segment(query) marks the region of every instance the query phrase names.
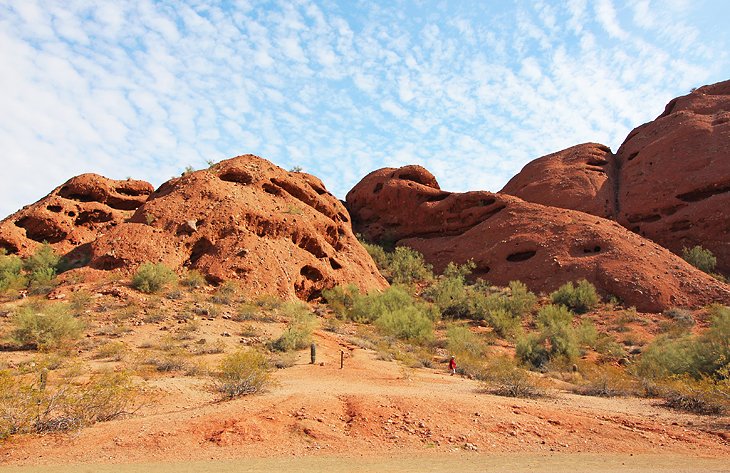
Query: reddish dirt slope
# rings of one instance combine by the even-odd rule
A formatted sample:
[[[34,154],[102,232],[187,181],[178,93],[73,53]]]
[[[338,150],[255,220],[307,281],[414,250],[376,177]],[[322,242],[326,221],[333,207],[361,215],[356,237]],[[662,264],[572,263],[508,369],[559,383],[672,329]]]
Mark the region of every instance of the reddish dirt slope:
[[[340,201],[327,191],[321,181],[311,175],[286,171],[259,157],[246,155],[224,161],[210,168],[171,180],[161,186],[134,215],[129,222],[116,227],[91,244],[90,267],[97,269],[131,269],[144,262],[163,262],[176,270],[184,267],[199,269],[212,283],[236,278],[251,295],[270,293],[307,300],[318,296],[323,288],[352,283],[364,290],[382,288],[386,285],[368,254],[353,235],[348,212]]]
[[[644,311],[660,311],[671,306],[700,306],[714,301],[730,302],[730,288],[692,267],[674,254],[610,221],[581,212],[529,203],[512,196],[482,192],[448,193],[433,185],[433,176],[422,168],[410,166],[405,174],[403,169],[381,169],[366,176],[347,196],[356,230],[373,240],[390,239],[419,250],[438,272],[450,261],[462,263],[472,258],[477,266],[474,275],[503,286],[512,280],[522,280],[534,291],[552,291],[565,282],[585,278],[592,282],[605,294],[611,294]]]
[[[26,255],[33,252],[39,244],[45,241],[51,244],[58,253],[64,254],[79,246],[93,241],[98,235],[123,222],[131,216],[134,210],[141,206],[153,190],[152,184],[142,181],[132,180],[116,181],[94,174],[84,174],[71,179],[34,204],[25,207],[0,222],[0,247],[11,253]]]

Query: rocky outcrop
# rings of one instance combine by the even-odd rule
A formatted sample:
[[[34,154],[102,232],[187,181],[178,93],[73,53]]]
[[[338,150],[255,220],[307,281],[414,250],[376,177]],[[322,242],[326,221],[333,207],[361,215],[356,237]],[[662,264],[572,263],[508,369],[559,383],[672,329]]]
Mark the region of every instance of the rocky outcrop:
[[[144,262],[162,262],[177,270],[188,268],[200,270],[213,283],[236,278],[249,294],[275,294],[309,300],[318,297],[322,290],[339,284],[355,284],[363,290],[379,289],[387,285],[367,253],[353,235],[348,212],[340,201],[328,192],[320,180],[306,173],[288,172],[259,157],[246,155],[224,161],[210,168],[168,181],[152,194],[127,223],[118,226],[101,236],[90,245],[90,267],[98,269],[131,269]]]
[[[616,153],[620,169],[618,187],[619,223],[677,253],[684,247],[699,245],[711,250],[718,258],[718,268],[725,273],[730,272],[730,158],[730,80],[713,85],[702,87],[687,95],[672,100],[658,118],[633,130]]]
[[[27,255],[33,252],[41,242],[49,242],[59,254],[65,254],[78,247],[89,243],[108,230],[130,218],[135,210],[142,205],[153,190],[152,185],[146,182],[128,179],[121,181],[113,180],[94,174],[84,174],[73,178],[54,190],[49,195],[11,215],[0,222],[0,247],[13,254]]]
[[[730,80],[697,89],[688,95],[672,100],[658,118],[633,130],[614,156],[605,151],[604,159],[595,159],[597,147],[600,152],[601,145],[585,144],[540,158],[530,163],[506,185],[502,192],[536,203],[578,210],[614,219],[634,232],[646,237],[680,255],[682,248],[700,245],[711,250],[717,257],[719,271],[730,273],[730,180]]]
[[[616,158],[607,146],[595,143],[585,143],[537,159],[527,164],[520,172],[512,178],[500,192],[519,197],[524,200],[550,206],[578,210],[606,218],[614,218],[616,214]]]
[[[462,263],[472,259],[477,264],[473,275],[503,286],[512,280],[522,280],[534,291],[550,292],[566,282],[585,278],[595,284],[604,295],[613,295],[643,311],[659,311],[672,306],[696,307],[713,301],[730,302],[730,288],[692,267],[677,256],[614,222],[582,212],[530,203],[509,195],[484,192],[449,193],[440,189],[431,174],[423,168],[411,166],[402,169],[387,168],[370,173],[348,193],[347,200],[356,230],[372,240],[388,240],[417,249],[439,272],[451,261]]]

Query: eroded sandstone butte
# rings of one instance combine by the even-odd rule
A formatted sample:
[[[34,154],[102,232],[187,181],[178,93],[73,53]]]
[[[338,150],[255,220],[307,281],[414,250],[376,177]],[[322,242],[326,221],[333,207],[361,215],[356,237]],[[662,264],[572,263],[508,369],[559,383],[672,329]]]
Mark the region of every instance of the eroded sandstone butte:
[[[141,206],[154,189],[150,183],[131,179],[120,181],[110,179],[94,174],[84,174],[71,179],[34,204],[29,205],[0,221],[0,248],[4,248],[8,253],[25,256],[31,253],[43,242],[49,242],[59,254],[66,254],[75,248],[89,243],[108,230],[130,218],[135,210]]]
[[[89,253],[90,267],[102,270],[133,268],[144,262],[162,262],[177,270],[188,268],[200,270],[212,282],[234,279],[251,295],[274,293],[284,297],[297,297],[306,301],[317,297],[323,288],[354,283],[363,290],[382,288],[387,285],[367,253],[353,235],[348,212],[340,201],[328,192],[320,180],[308,174],[286,171],[259,157],[247,155],[223,161],[210,168],[170,180],[157,189],[126,223],[118,225],[91,243]]]
[[[615,155],[606,152],[601,160],[596,160],[596,148],[603,149],[602,145],[590,144],[581,145],[540,158],[529,164],[500,191],[531,202],[583,211],[596,215],[615,219],[625,227],[660,244],[678,254],[686,247],[700,245],[711,250],[717,257],[719,271],[730,273],[730,187],[730,80],[697,89],[687,95],[673,99],[657,119],[633,129]]]
[[[370,173],[347,194],[347,201],[355,229],[371,240],[389,240],[419,250],[438,272],[451,261],[463,263],[471,259],[477,264],[473,275],[503,286],[512,280],[522,280],[534,291],[552,291],[564,283],[584,278],[594,283],[604,295],[613,295],[643,311],[660,311],[672,306],[696,307],[712,302],[730,302],[730,288],[696,269],[669,251],[612,221],[582,212],[530,203],[510,195],[485,192],[450,193],[440,189],[433,175],[420,166],[408,166],[400,169],[385,168]]]

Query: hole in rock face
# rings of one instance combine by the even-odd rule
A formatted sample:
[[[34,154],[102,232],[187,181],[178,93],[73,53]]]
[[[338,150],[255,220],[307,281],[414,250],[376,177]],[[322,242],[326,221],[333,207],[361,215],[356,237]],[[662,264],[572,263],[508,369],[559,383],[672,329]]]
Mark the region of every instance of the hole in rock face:
[[[593,166],[603,166],[609,163],[608,162],[605,158],[592,157],[592,158],[588,160],[587,164]]]
[[[7,253],[8,254],[17,254],[19,250],[17,246],[5,240],[0,240],[0,249],[4,249]]]
[[[141,189],[136,189],[124,186],[116,188],[116,192],[123,195],[137,197],[135,196],[149,195],[149,191]]]
[[[300,275],[304,276],[305,278],[315,282],[321,281],[323,278],[321,271],[314,267],[310,265],[304,265],[300,271]]]
[[[495,203],[496,201],[496,199],[492,198],[488,198],[484,199],[481,199],[478,204],[480,206],[484,207],[489,206]]]
[[[206,238],[202,238],[193,245],[191,250],[191,254],[185,266],[191,266],[195,264],[200,258],[206,254],[212,253],[215,249],[213,244]]]
[[[75,211],[71,211],[67,212],[67,214],[69,217],[74,217],[76,216],[76,212]]]
[[[446,192],[445,192],[430,196],[425,200],[428,202],[435,202],[442,201],[449,197],[450,193]]]
[[[598,245],[594,245],[596,246],[585,248],[584,247],[583,252],[587,254],[595,253],[599,253],[601,251],[601,247]]]
[[[269,183],[265,183],[263,186],[263,190],[267,193],[277,196],[281,196],[282,192],[281,188]]]
[[[383,183],[377,183],[373,190],[373,194],[376,194],[380,192],[381,191],[383,187]]]
[[[525,251],[523,252],[519,252],[511,254],[505,259],[510,262],[519,262],[528,260],[535,256],[536,251]]]
[[[696,202],[707,199],[713,196],[728,192],[730,192],[730,182],[721,184],[697,189],[692,191],[677,195],[676,197],[681,201],[690,203],[692,202]]]
[[[335,259],[330,257],[329,259],[330,267],[331,265],[332,269],[337,270],[342,268],[342,265],[335,260]]]
[[[59,213],[63,210],[62,206],[56,205],[49,205],[47,206],[47,210],[48,210],[55,213]]]
[[[635,159],[639,153],[638,151],[633,153],[626,159],[629,161],[631,161]]]
[[[47,242],[52,244],[57,243],[65,239],[68,233],[49,222],[33,216],[25,216],[14,222],[16,226],[24,229],[28,238],[40,243]]]
[[[401,180],[404,180],[413,182],[424,185],[429,185],[424,177],[416,173],[405,172],[397,175],[396,177]]]
[[[102,223],[107,222],[112,220],[112,216],[110,213],[102,211],[103,210],[98,210],[84,211],[80,212],[78,217],[75,220],[75,225],[84,225],[98,223]]]
[[[231,170],[220,175],[219,178],[224,181],[237,183],[245,185],[249,185],[253,182],[253,178],[250,174],[240,170]]]

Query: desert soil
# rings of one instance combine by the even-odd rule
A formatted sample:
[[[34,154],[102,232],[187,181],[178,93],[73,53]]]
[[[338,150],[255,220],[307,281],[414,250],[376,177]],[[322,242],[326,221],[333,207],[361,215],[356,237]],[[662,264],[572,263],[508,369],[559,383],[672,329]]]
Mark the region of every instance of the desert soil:
[[[374,352],[351,345],[341,335],[317,331],[318,364],[310,365],[308,351],[299,353],[295,366],[275,372],[276,384],[265,393],[227,402],[218,402],[204,380],[186,377],[159,378],[148,381],[156,395],[132,417],[96,425],[71,434],[20,436],[0,445],[0,470],[10,472],[161,471],[284,471],[730,471],[730,418],[687,415],[662,407],[656,400],[632,398],[611,399],[581,396],[555,389],[542,399],[514,399],[487,394],[478,382],[447,374],[444,369],[409,369],[395,362],[377,360]],[[345,354],[345,368],[339,366],[341,349]]]

